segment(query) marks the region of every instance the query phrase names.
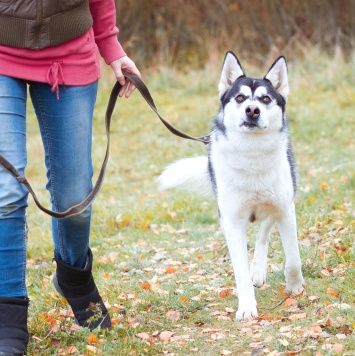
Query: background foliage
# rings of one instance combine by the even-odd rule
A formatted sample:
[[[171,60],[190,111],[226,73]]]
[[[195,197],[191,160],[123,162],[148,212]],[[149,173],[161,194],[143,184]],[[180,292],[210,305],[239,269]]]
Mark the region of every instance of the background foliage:
[[[234,51],[244,58],[250,58],[257,64],[264,63],[268,56],[274,57],[276,53],[281,52],[289,58],[303,57],[312,46],[317,45],[330,55],[343,55],[348,58],[354,46],[355,20],[355,0],[263,0],[259,1],[235,0],[154,0],[150,1],[138,0],[116,0],[118,13],[119,39],[128,53],[140,64],[147,66],[164,64],[182,66],[186,65],[203,66],[210,57],[227,48]]]

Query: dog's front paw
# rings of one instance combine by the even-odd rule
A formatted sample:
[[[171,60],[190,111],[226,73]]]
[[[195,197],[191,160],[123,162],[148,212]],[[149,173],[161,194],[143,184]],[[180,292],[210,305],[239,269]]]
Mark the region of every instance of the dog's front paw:
[[[250,267],[251,280],[252,280],[254,286],[258,288],[262,287],[265,283],[266,281],[267,269],[265,265],[262,265],[254,260],[253,261]]]
[[[244,309],[238,308],[238,310],[236,313],[236,319],[237,321],[250,320],[255,318],[259,315],[258,314],[256,307],[255,307],[248,309]]]
[[[255,299],[256,298],[252,296],[248,299],[243,300],[239,300],[238,311],[237,309],[236,316],[236,320],[239,321],[246,320],[250,320],[258,316],[257,308],[257,304]]]
[[[297,295],[301,293],[304,289],[304,287],[305,283],[302,275],[300,271],[296,276],[293,276],[293,278],[286,278],[286,292],[290,294],[291,295]]]
[[[291,283],[286,283],[286,292],[291,295],[297,295],[301,293],[304,289],[304,285],[305,285],[303,278],[300,279]]]
[[[286,292],[290,294],[291,295],[296,295],[301,293],[304,289],[304,287],[305,283],[303,278],[300,264],[295,264],[290,266],[286,266],[285,270],[286,286]]]

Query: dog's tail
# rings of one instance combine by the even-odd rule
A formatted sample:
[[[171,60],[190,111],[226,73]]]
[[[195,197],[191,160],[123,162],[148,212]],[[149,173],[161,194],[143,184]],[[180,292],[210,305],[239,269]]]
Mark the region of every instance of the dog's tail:
[[[208,168],[208,158],[203,156],[198,157],[183,159],[174,162],[168,166],[158,178],[158,183],[161,190],[166,190],[175,188],[183,190],[197,193],[201,195],[209,195],[213,194],[212,186]]]

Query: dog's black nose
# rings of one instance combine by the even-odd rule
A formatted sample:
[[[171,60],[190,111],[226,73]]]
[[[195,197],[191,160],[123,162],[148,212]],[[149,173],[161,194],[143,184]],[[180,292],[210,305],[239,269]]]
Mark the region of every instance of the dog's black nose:
[[[258,119],[260,115],[260,110],[257,106],[253,105],[249,105],[246,109],[245,111],[247,116],[251,119],[254,120]]]

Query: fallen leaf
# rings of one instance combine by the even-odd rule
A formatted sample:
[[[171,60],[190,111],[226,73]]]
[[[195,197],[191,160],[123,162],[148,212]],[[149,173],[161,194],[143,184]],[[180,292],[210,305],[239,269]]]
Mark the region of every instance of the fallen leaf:
[[[289,294],[283,290],[281,289],[280,288],[279,293],[283,296],[288,296]]]
[[[166,318],[170,320],[175,321],[175,322],[179,320],[181,316],[181,313],[179,311],[169,310],[166,314]]]
[[[145,283],[140,287],[144,290],[151,290],[151,284],[147,282]]]
[[[287,355],[295,355],[301,353],[303,349],[298,349],[300,350],[292,350],[287,352]]]
[[[331,288],[327,288],[327,295],[332,296],[339,298],[340,297],[340,293],[336,291]]]
[[[87,342],[91,344],[99,342],[98,341],[97,336],[92,333],[91,333],[86,340],[87,340]]]
[[[98,349],[95,347],[91,345],[86,345],[86,347],[87,351],[91,354],[96,354],[98,353]]]
[[[174,332],[168,331],[162,331],[159,336],[160,340],[163,341],[169,341],[170,339],[174,334]]]
[[[172,274],[176,273],[176,269],[175,269],[171,267],[170,267],[166,269],[166,273],[168,274]]]
[[[298,314],[293,314],[288,317],[290,320],[303,319],[307,317],[307,313],[300,313]]]
[[[317,325],[313,326],[311,326],[310,329],[312,332],[317,333],[318,333],[318,334],[322,332],[322,330],[321,326]]]
[[[344,347],[343,345],[339,343],[335,343],[332,348],[334,352],[340,353],[343,352]]]
[[[75,347],[77,346],[70,346],[67,351],[69,354],[73,354],[77,352],[79,350]]]
[[[292,304],[296,301],[295,300],[294,298],[287,298],[284,303],[286,307],[288,307],[292,305],[294,305]]]
[[[220,297],[223,298],[230,296],[231,294],[230,290],[222,290],[219,294]]]
[[[278,341],[284,346],[286,347],[289,346],[289,342],[285,339],[279,339]]]
[[[225,356],[226,355],[230,355],[233,353],[231,351],[225,350],[221,350],[221,355]]]
[[[149,334],[145,332],[142,332],[135,335],[135,336],[142,340],[148,340],[150,336],[149,335]]]

